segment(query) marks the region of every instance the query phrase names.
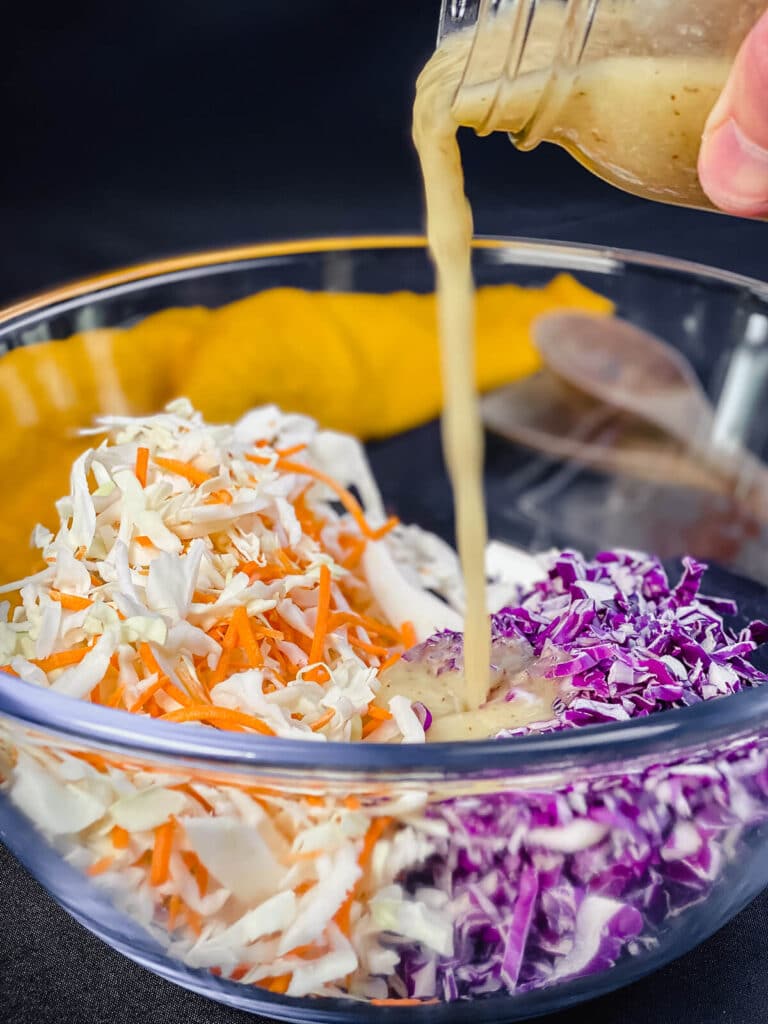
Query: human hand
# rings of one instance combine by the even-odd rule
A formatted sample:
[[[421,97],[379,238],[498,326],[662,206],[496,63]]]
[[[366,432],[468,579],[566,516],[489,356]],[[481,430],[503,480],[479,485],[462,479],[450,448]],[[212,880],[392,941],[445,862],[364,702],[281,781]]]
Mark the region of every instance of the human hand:
[[[744,42],[737,57],[727,84],[706,125],[699,160],[699,176],[705,192],[713,203],[726,212],[743,217],[768,217],[768,10]]]

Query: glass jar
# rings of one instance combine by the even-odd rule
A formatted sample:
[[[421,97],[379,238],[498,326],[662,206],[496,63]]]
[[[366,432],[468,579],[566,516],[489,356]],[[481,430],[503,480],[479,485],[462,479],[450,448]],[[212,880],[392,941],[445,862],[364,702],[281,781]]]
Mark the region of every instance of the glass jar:
[[[504,130],[519,149],[530,150],[545,140],[562,146],[593,173],[624,190],[653,200],[712,209],[698,179],[697,161],[704,124],[723,87],[741,43],[765,9],[767,0],[471,0],[443,0],[439,39],[463,67],[452,110],[457,122],[482,134]]]

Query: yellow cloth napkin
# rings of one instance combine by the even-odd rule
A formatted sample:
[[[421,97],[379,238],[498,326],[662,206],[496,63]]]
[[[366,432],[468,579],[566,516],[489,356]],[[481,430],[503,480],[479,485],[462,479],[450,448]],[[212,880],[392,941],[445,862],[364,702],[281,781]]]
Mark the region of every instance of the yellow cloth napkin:
[[[100,414],[157,412],[171,399],[184,395],[211,421],[230,422],[255,405],[270,403],[315,417],[321,424],[368,439],[384,437],[428,421],[441,411],[441,387],[434,296],[403,292],[384,295],[309,292],[275,288],[216,309],[176,308],[154,314],[128,329],[95,329],[65,339],[13,350],[0,358],[0,403],[7,411],[0,436],[0,472],[6,484],[0,528],[0,582],[25,574],[36,564],[28,542],[35,522],[55,526],[54,501],[67,491],[71,461],[94,440],[76,436]],[[612,305],[565,274],[539,289],[507,285],[480,288],[477,293],[477,381],[483,391],[527,375],[539,368],[539,357],[530,340],[530,324],[540,313],[567,308],[609,313]]]

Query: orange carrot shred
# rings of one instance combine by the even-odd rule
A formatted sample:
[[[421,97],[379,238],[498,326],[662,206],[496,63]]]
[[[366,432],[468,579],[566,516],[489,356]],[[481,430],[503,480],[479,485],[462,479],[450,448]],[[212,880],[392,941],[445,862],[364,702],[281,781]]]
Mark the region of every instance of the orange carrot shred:
[[[362,731],[362,737],[364,738],[376,731],[383,723],[380,720],[372,719],[363,726]]]
[[[142,642],[139,646],[138,650],[143,663],[149,672],[153,674],[163,675],[163,671],[158,663],[150,645],[146,642]]]
[[[319,731],[333,719],[335,713],[335,709],[330,709],[312,723],[310,727],[312,731]]]
[[[400,522],[396,517],[392,517],[381,527],[374,529],[368,524],[361,506],[353,494],[343,487],[331,476],[313,467],[282,459],[278,463],[278,468],[286,472],[309,476],[325,485],[335,493],[339,501],[354,519],[363,534],[369,539],[378,540],[392,530]],[[255,457],[245,456],[250,459]]]
[[[165,693],[175,701],[183,706],[189,706],[194,703],[191,698],[171,681],[166,678],[162,688]]]
[[[147,481],[149,457],[149,449],[145,447],[139,447],[137,451],[135,469],[135,474],[142,488],[146,487]]]
[[[348,643],[354,648],[358,649],[375,656],[383,657],[389,655],[389,649],[384,647],[363,641],[354,636],[348,636]]]
[[[401,640],[401,635],[395,628],[365,615],[347,611],[332,614],[329,621],[329,628],[334,629],[340,626],[349,625],[365,629],[368,633],[373,633],[399,644]]]
[[[130,838],[128,831],[117,824],[111,830],[110,835],[113,846],[117,849],[125,849],[129,846]]]
[[[57,669],[77,664],[91,651],[91,647],[80,648],[59,652],[42,659],[33,660],[34,664],[47,673]]]
[[[184,478],[193,485],[198,486],[213,478],[210,474],[190,464],[179,460],[171,459],[155,456],[154,461],[156,465],[170,473],[180,476]]]
[[[161,676],[148,686],[143,691],[134,703],[128,709],[130,713],[136,713],[141,710],[160,689],[162,689],[167,681],[166,677]]]
[[[176,723],[196,721],[206,721],[221,728],[237,728],[241,726],[269,736],[275,735],[272,729],[265,723],[254,716],[232,709],[211,705],[194,705],[161,715],[163,720]]]
[[[150,867],[150,883],[155,886],[161,885],[167,881],[169,874],[170,859],[173,843],[176,822],[172,819],[155,829],[155,839]]]
[[[392,819],[387,817],[381,817],[373,820],[366,833],[358,860],[359,865],[364,871],[378,840],[391,823]],[[351,908],[360,884],[359,878],[334,917],[335,922],[344,935],[349,936]]]
[[[331,592],[331,577],[330,570],[327,565],[322,565],[320,569],[317,614],[316,624],[309,656],[310,664],[322,661],[325,638],[328,626]]]
[[[284,449],[275,449],[276,453],[281,457],[289,457],[304,451],[307,447],[307,443],[295,445]]]
[[[113,855],[107,855],[94,862],[87,870],[87,874],[92,877],[103,873],[109,869],[113,863],[114,859]]]
[[[91,606],[93,602],[88,598],[59,592],[55,590],[51,590],[49,595],[51,599],[61,604],[62,608],[66,610],[77,611],[83,610]]]
[[[404,645],[408,649],[415,647],[417,645],[418,641],[414,625],[410,620],[402,623],[401,628],[401,632]]]
[[[270,992],[277,994],[284,994],[287,990],[289,986],[291,977],[288,973],[271,979],[270,978],[267,987]]]
[[[396,652],[381,663],[378,670],[380,674],[394,665],[402,658],[402,652]]]
[[[317,665],[304,673],[303,678],[308,681],[320,684],[326,683],[330,679],[330,675],[327,669],[322,665]]]
[[[183,907],[187,922],[190,928],[197,937],[202,933],[202,920],[201,916],[198,912],[194,911],[185,904]]]
[[[167,923],[169,931],[173,931],[175,928],[180,909],[181,909],[181,899],[177,894],[173,894],[170,898],[168,908],[168,919]]]
[[[244,606],[239,606],[233,614],[232,625],[236,630],[239,641],[246,653],[251,667],[260,667],[264,664],[262,653],[252,631],[247,611]]]
[[[188,869],[195,878],[200,896],[205,897],[208,885],[208,871],[198,857],[193,851],[184,851],[181,855],[183,861]]]
[[[384,708],[372,704],[368,707],[367,712],[368,716],[373,719],[377,719],[380,721],[386,721],[392,718],[391,712]]]

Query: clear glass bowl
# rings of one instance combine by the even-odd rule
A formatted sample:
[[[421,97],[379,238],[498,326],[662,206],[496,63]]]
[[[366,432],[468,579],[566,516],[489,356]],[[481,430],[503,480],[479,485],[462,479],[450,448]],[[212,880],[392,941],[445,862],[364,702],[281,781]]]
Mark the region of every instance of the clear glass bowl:
[[[768,687],[631,722],[504,741],[410,747],[310,744],[161,723],[46,692],[0,674],[0,835],[14,853],[69,913],[109,944],[163,977],[233,1006],[287,1020],[340,1021],[420,1016],[429,1021],[513,1021],[548,1012],[626,984],[684,953],[720,927],[768,884]],[[430,817],[449,824],[446,857],[456,855],[455,813],[483,815],[484,800],[502,794],[504,827],[510,832],[555,801],[567,802],[576,823],[597,807],[632,805],[613,815],[601,842],[615,851],[617,865],[628,845],[647,841],[643,820],[662,821],[668,844],[652,856],[654,899],[615,942],[609,965],[594,963],[585,977],[553,976],[547,987],[465,1001],[385,1007],[342,998],[294,998],[215,975],[199,964],[184,963],[167,948],[167,905],[128,900],[109,874],[88,874],[98,820],[76,834],[43,836],[9,796],[34,758],[63,757],[71,776],[61,800],[99,793],[100,776],[145,773],[177,792],[219,794],[237,790],[242,798],[314,802],[323,817],[354,799],[366,814],[380,814],[386,805],[395,830],[406,809],[428,804]],[[760,526],[741,521],[736,498],[685,488],[680,482],[622,475],[539,455],[492,437],[488,443],[487,478],[492,535],[536,548],[555,543],[654,548],[668,558],[687,552],[717,561],[711,588],[738,597],[745,619],[764,611],[767,571]],[[676,344],[690,358],[717,407],[721,429],[759,452],[766,437],[750,412],[761,400],[767,347],[760,326],[768,312],[768,288],[756,281],[655,256],[521,240],[487,239],[475,246],[475,271],[478,284],[542,284],[563,270],[614,301],[620,315]],[[192,256],[136,268],[59,289],[0,312],[0,352],[50,342],[52,353],[169,308],[219,305],[274,287],[363,292],[431,291],[432,272],[420,238],[370,238],[287,243]],[[449,536],[448,493],[434,425],[369,446],[387,500],[403,518]],[[71,428],[85,406],[67,400],[66,381],[39,380],[50,391],[45,423],[39,421],[36,391],[7,393],[5,428],[17,436],[18,451],[45,451],[46,436]],[[602,900],[640,891],[648,880],[613,882],[611,888],[571,851],[553,857],[571,892]],[[675,845],[692,821],[706,834],[706,853],[694,878],[675,856]],[[96,411],[110,411],[108,363],[86,397]],[[156,362],[140,369],[159,386],[170,365],[159,335]],[[419,460],[419,490],[399,476],[404,460]],[[485,863],[477,870],[488,877],[500,864]],[[6,545],[25,541],[23,536],[6,532]],[[482,926],[505,928],[489,918]],[[34,787],[34,771],[22,784]]]

